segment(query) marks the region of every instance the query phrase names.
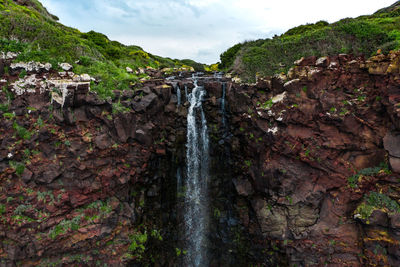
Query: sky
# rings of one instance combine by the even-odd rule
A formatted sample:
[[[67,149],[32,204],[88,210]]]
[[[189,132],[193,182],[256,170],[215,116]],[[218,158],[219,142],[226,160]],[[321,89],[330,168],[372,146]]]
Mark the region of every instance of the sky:
[[[263,39],[284,33],[286,30],[302,24],[314,23],[320,20],[334,22],[343,18],[371,14],[379,9],[393,4],[396,0],[300,0],[153,0],[40,0],[52,14],[59,16],[61,23],[78,29],[83,32],[93,30],[105,34],[112,40],[116,40],[127,45],[139,45],[146,51],[160,56],[181,59],[189,58],[202,63],[212,64],[219,61],[219,55],[234,44],[248,40]]]

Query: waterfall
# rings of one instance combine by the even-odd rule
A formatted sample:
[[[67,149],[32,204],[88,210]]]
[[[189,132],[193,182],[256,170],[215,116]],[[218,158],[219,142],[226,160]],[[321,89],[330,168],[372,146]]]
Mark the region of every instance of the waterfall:
[[[226,84],[224,81],[222,84],[222,94],[221,105],[222,121],[222,127],[225,128],[226,126],[226,115],[225,106],[226,90]]]
[[[185,97],[186,101],[189,101],[188,96],[188,88],[186,84],[185,85],[184,87],[185,91]]]
[[[178,84],[177,86],[177,90],[176,88],[177,92],[177,105],[180,106],[181,104],[181,90]]]
[[[187,163],[185,187],[185,203],[184,212],[186,245],[185,266],[208,266],[207,260],[206,237],[208,219],[208,194],[207,183],[209,172],[209,145],[207,123],[202,105],[203,98],[206,92],[203,87],[197,85],[197,80],[194,76],[194,88],[188,96],[188,100],[190,104],[187,119],[187,150],[186,159]]]

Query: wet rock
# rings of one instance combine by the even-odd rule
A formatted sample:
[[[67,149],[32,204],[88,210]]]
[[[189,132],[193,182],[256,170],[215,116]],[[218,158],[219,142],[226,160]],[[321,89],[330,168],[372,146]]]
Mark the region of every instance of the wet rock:
[[[233,182],[235,186],[236,190],[239,195],[246,196],[252,195],[254,191],[253,190],[252,186],[248,180],[240,179],[234,179]]]

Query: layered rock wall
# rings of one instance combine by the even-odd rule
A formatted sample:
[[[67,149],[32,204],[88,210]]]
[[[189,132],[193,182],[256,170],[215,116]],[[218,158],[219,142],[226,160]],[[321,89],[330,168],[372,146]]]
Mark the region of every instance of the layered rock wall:
[[[211,156],[209,249],[211,266],[399,266],[400,218],[399,112],[400,92],[399,54],[392,53],[367,60],[345,56],[300,59],[288,74],[261,79],[255,84],[239,84],[220,78],[199,80],[207,91],[204,107],[208,122]],[[0,260],[4,266],[60,265],[123,266],[134,264],[161,266],[177,266],[185,252],[182,246],[182,192],[178,191],[177,178],[185,168],[186,120],[188,104],[184,94],[178,107],[177,85],[183,94],[185,85],[189,93],[193,85],[189,78],[166,79],[158,72],[131,90],[113,92],[116,99],[101,99],[90,90],[91,77],[74,75],[71,70],[59,73],[44,64],[36,64],[39,68],[24,68],[26,76],[22,77],[18,68],[1,77],[0,145]],[[221,111],[222,88],[226,89],[226,114]],[[11,68],[12,58],[1,60],[1,66]]]
[[[289,73],[258,81],[256,85],[233,85],[228,93],[232,119],[231,129],[233,133],[232,152],[235,158],[235,172],[233,181],[238,195],[237,206],[243,226],[248,229],[254,250],[256,241],[269,247],[272,256],[283,259],[283,264],[303,266],[397,266],[400,262],[399,247],[400,235],[398,222],[400,214],[399,203],[398,147],[399,115],[398,111],[400,78],[398,67],[399,53],[393,53],[387,56],[380,55],[366,61],[346,55],[319,59],[313,58],[299,60]],[[260,263],[266,264],[267,255]]]

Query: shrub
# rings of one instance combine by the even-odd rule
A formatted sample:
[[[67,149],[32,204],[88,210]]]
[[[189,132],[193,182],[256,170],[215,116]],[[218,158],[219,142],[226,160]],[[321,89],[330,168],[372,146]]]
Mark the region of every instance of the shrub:
[[[365,16],[354,19],[345,19],[332,24],[322,21],[312,24],[302,25],[289,30],[284,34],[269,39],[250,41],[239,44],[237,44],[221,54],[221,68],[231,70],[235,73],[240,75],[243,80],[251,81],[255,81],[256,73],[266,76],[281,72],[287,72],[292,65],[294,61],[302,57],[335,55],[339,53],[350,53],[356,55],[364,55],[369,56],[379,49],[385,53],[393,49],[400,48],[400,35],[398,31],[400,24],[400,16],[381,17],[372,15],[374,16]]]
[[[348,178],[348,182],[350,187],[352,188],[356,188],[358,183],[359,179],[364,176],[374,176],[378,174],[384,172],[382,173],[390,174],[391,172],[386,162],[382,162],[379,166],[376,167],[366,168],[359,171],[354,175]]]
[[[79,227],[81,219],[82,216],[77,216],[70,220],[64,220],[62,221],[57,225],[49,232],[49,236],[51,239],[55,239],[56,237],[69,231],[76,231],[80,228]]]
[[[31,138],[32,134],[32,133],[27,130],[27,129],[22,126],[18,125],[15,121],[13,124],[13,128],[17,133],[17,135],[21,138],[25,140],[29,140]]]
[[[147,235],[146,230],[144,233],[138,232],[129,236],[130,241],[131,239],[131,243],[129,246],[128,250],[132,253],[134,253],[133,256],[140,259],[145,250],[145,243],[146,243],[148,238]]]
[[[21,176],[23,173],[25,169],[25,165],[23,163],[12,161],[9,162],[10,167],[14,169],[16,174],[19,176]]]

